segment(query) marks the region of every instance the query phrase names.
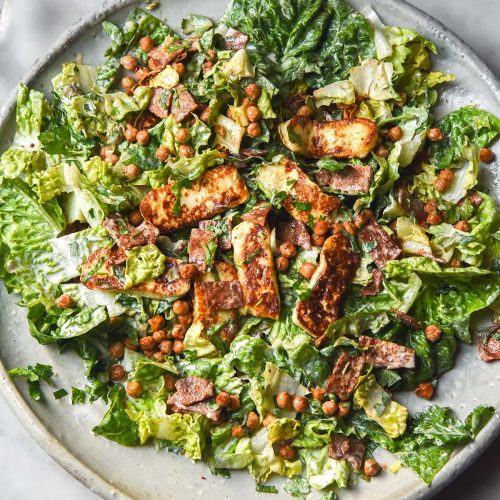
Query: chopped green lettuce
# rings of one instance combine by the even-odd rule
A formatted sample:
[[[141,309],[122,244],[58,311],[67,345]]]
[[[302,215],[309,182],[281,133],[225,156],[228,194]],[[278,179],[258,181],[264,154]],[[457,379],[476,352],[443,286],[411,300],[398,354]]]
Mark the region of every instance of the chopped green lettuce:
[[[152,280],[161,275],[165,270],[165,265],[166,257],[155,245],[151,244],[133,248],[127,251],[127,255],[125,277],[125,288],[131,288],[145,281]]]

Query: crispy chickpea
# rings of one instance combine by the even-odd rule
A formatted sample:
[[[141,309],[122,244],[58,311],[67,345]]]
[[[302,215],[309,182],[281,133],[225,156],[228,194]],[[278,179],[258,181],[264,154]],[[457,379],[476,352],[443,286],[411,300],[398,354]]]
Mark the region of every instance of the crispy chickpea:
[[[297,253],[297,252],[296,248],[294,244],[290,242],[285,242],[280,245],[279,250],[279,251],[283,257],[290,258],[294,257]]]
[[[259,123],[250,123],[247,128],[247,134],[252,137],[258,137],[262,135],[262,131],[261,127]]]
[[[100,152],[99,155],[100,156],[102,160],[106,160],[107,157],[114,152],[114,147],[110,145],[105,145],[100,148]]]
[[[172,308],[173,312],[177,315],[186,315],[189,311],[189,305],[186,301],[178,300],[177,300],[173,303]]]
[[[159,347],[161,352],[168,355],[172,353],[173,351],[173,342],[170,340],[164,340],[160,342]]]
[[[302,117],[306,117],[306,118],[311,116],[311,111],[307,105],[304,105],[300,107],[297,112],[296,115]]]
[[[240,425],[233,425],[231,432],[232,437],[239,439],[240,439],[246,436],[246,432],[244,428]]]
[[[164,316],[156,315],[151,317],[148,321],[149,324],[154,333],[154,331],[162,330],[165,325],[165,320]]]
[[[127,70],[130,71],[134,70],[137,66],[138,62],[137,58],[131,55],[124,55],[120,60],[121,65]]]
[[[329,400],[322,403],[322,411],[328,416],[332,416],[336,414],[338,410],[338,405],[336,401],[332,400]]]
[[[209,72],[213,67],[214,66],[214,62],[212,61],[207,61],[202,64],[202,70],[203,74],[205,74]]]
[[[219,406],[224,408],[228,407],[231,401],[231,395],[225,391],[221,391],[216,397],[216,402]]]
[[[449,266],[452,268],[460,268],[461,266],[461,261],[457,258],[452,258],[449,262]]]
[[[470,226],[468,222],[464,220],[460,220],[453,226],[458,230],[464,232],[470,232]]]
[[[245,91],[246,96],[253,100],[255,100],[259,98],[261,94],[261,87],[255,83],[251,83],[246,86]]]
[[[387,147],[385,145],[381,144],[375,149],[374,153],[380,157],[385,158],[389,155],[389,151]]]
[[[119,381],[124,379],[126,374],[126,373],[122,365],[118,364],[115,364],[109,368],[109,378],[113,381]]]
[[[257,122],[261,119],[262,115],[262,114],[260,110],[257,106],[249,106],[246,110],[247,116],[249,121],[252,122]]]
[[[323,245],[325,241],[325,236],[320,236],[313,233],[311,237],[311,241],[314,246],[318,246],[319,247],[323,246]]]
[[[435,212],[431,213],[429,213],[426,218],[426,222],[430,225],[437,225],[441,223],[442,221],[442,217],[439,213]]]
[[[163,362],[165,358],[165,354],[164,353],[160,351],[157,351],[153,353],[153,357],[159,362]]]
[[[338,409],[337,411],[339,416],[342,417],[349,415],[350,411],[350,404],[345,402],[338,404]]]
[[[178,152],[179,156],[182,157],[190,158],[194,156],[194,149],[191,147],[193,146],[183,144],[183,145],[180,146]]]
[[[164,162],[172,155],[172,151],[164,145],[161,145],[156,149],[155,154],[156,158],[161,161]]]
[[[156,343],[159,344],[163,341],[168,339],[168,333],[167,331],[162,329],[163,330],[158,330],[154,332],[152,336]]]
[[[179,315],[177,318],[178,322],[182,325],[186,327],[190,325],[193,321],[193,315],[191,314],[187,314],[183,315]]]
[[[343,228],[346,232],[352,236],[356,236],[357,232],[357,227],[351,222],[349,221],[347,221],[343,223]]]
[[[148,52],[152,50],[155,46],[155,45],[154,41],[149,37],[145,36],[139,40],[139,45],[142,50],[146,52]]]
[[[429,214],[430,213],[437,212],[438,210],[437,200],[430,199],[424,205],[424,211]]]
[[[441,141],[444,137],[442,130],[439,128],[430,128],[427,133],[427,137],[430,141],[435,142]]]
[[[135,70],[135,75],[138,81],[139,80],[140,81],[141,80],[147,76],[149,72],[149,70],[147,67],[141,66]]]
[[[227,408],[229,411],[233,411],[239,409],[241,404],[240,401],[239,397],[235,395],[230,395],[230,401],[227,407]]]
[[[146,130],[140,130],[137,134],[136,139],[139,145],[144,146],[148,144],[150,140],[150,135],[148,131]]]
[[[294,448],[290,445],[285,443],[281,443],[279,447],[279,456],[285,460],[293,460],[295,457],[295,452]]]
[[[214,128],[217,135],[218,135],[221,137],[225,137],[226,133],[226,131],[225,127],[219,124],[216,124]]]
[[[167,374],[163,375],[165,389],[169,391],[173,391],[175,390],[175,386],[176,380],[174,376],[170,374]]]
[[[307,410],[309,406],[308,400],[303,396],[295,396],[292,403],[294,410],[299,413],[304,413],[302,412],[308,411]]]
[[[175,140],[182,143],[188,141],[190,134],[188,129],[184,127],[181,127],[177,129],[175,133]]]
[[[278,256],[275,261],[276,269],[281,272],[285,272],[289,265],[289,261],[286,257],[282,256]]]
[[[158,71],[162,69],[163,67],[163,63],[160,61],[150,57],[149,59],[148,57],[148,66],[151,71]]]
[[[182,279],[192,279],[196,276],[197,270],[195,264],[184,264],[179,267],[179,273]]]
[[[212,110],[210,107],[206,107],[202,112],[200,115],[200,120],[204,122],[206,122],[209,120]]]
[[[357,215],[354,221],[354,226],[355,224],[356,228],[360,229],[368,223],[374,216],[373,211],[369,209],[365,209]]]
[[[276,397],[276,403],[279,408],[284,409],[291,409],[292,407],[293,401],[293,397],[292,395],[284,391],[279,393]]]
[[[370,459],[369,459],[365,461],[363,470],[367,477],[373,477],[377,475],[380,471],[380,467],[377,461]]]
[[[270,413],[267,413],[265,417],[263,419],[262,423],[264,427],[267,427],[277,419],[277,418],[274,414]]]
[[[142,171],[141,172],[141,168],[137,165],[133,163],[130,164],[125,166],[124,165],[123,173],[125,177],[129,180],[133,180],[140,176]]]
[[[389,129],[387,133],[388,137],[391,142],[396,142],[400,140],[403,136],[403,131],[401,127],[399,126],[394,126]]]
[[[485,147],[480,149],[480,154],[479,152],[481,162],[487,163],[491,162],[494,158],[494,155],[491,149]]]
[[[260,424],[260,420],[258,415],[255,411],[250,411],[247,416],[246,423],[246,427],[251,430],[255,430],[259,428]]]
[[[177,354],[182,354],[182,353],[184,349],[184,345],[182,340],[176,339],[173,344],[173,351]]]
[[[55,301],[56,306],[61,309],[66,309],[71,308],[73,304],[73,300],[70,295],[66,294],[63,294],[58,297]]]
[[[140,346],[144,351],[149,350],[153,350],[156,345],[156,341],[152,335],[148,335],[150,336],[146,336],[139,339],[139,344]]]
[[[147,358],[149,358],[153,357],[153,356],[155,352],[154,350],[144,350],[143,353]]]
[[[180,62],[175,62],[177,63],[173,63],[172,66],[179,75],[180,76],[182,76],[185,72],[185,66],[184,64]]]
[[[114,166],[115,165],[118,163],[119,159],[118,155],[117,155],[113,153],[106,157],[106,161],[110,163],[110,164]]]
[[[121,83],[122,88],[126,91],[130,91],[134,86],[136,82],[135,81],[131,76],[126,76],[122,78]]]
[[[129,338],[126,338],[124,341],[124,347],[128,349],[133,351],[137,351],[138,349],[138,345],[134,344]]]
[[[129,123],[128,123],[126,127],[126,129],[124,133],[125,139],[129,142],[133,142],[136,140],[137,132],[138,134],[138,129],[133,126]]]
[[[244,108],[249,108],[247,107],[252,106],[252,100],[250,98],[246,97],[244,99],[243,97],[241,104]]]
[[[143,390],[140,382],[135,380],[132,380],[127,383],[126,387],[126,391],[127,395],[134,398],[139,396],[141,395]]]
[[[333,224],[332,229],[333,234],[341,234],[343,230],[343,226],[342,223],[337,222]]]
[[[434,389],[431,383],[426,382],[419,384],[419,385],[415,390],[416,395],[424,399],[429,400],[433,397]]]
[[[310,280],[314,274],[315,270],[316,271],[317,267],[318,266],[313,263],[309,262],[305,262],[300,268],[298,272],[302,275],[305,279]]]
[[[186,327],[182,325],[178,324],[173,327],[172,332],[172,337],[175,339],[180,339],[180,340],[184,339],[186,331]]]
[[[113,343],[109,346],[108,350],[111,356],[112,357],[116,359],[121,359],[124,355],[124,346],[122,342],[118,341]]]
[[[432,183],[438,192],[443,192],[447,190],[453,181],[454,175],[453,171],[449,169],[444,169],[440,171],[438,178]]]
[[[442,335],[442,331],[441,330],[437,325],[431,324],[432,325],[428,325],[425,329],[425,334],[427,339],[431,342],[435,342],[439,341]]]
[[[138,226],[143,222],[143,218],[141,213],[139,209],[138,209],[131,211],[128,216],[129,221],[132,225],[137,227]]]
[[[311,388],[311,393],[314,400],[321,401],[324,399],[326,392],[323,388],[319,387],[315,388]]]
[[[318,236],[323,236],[327,234],[330,228],[330,223],[326,220],[322,219],[315,222],[313,232]]]

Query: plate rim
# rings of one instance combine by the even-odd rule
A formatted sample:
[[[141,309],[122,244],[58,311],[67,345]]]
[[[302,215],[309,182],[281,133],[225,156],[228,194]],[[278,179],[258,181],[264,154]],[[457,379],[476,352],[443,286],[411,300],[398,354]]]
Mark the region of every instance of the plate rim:
[[[10,409],[29,434],[40,447],[47,454],[72,476],[86,486],[89,490],[105,499],[130,499],[131,497],[101,476],[98,472],[85,465],[47,429],[29,405],[8,374],[0,356],[0,392]],[[106,0],[101,6],[95,9],[67,28],[50,47],[42,58],[36,59],[30,68],[23,75],[19,82],[28,85],[42,72],[76,39],[121,8],[138,3],[138,0]],[[500,104],[500,80],[488,66],[460,36],[423,10],[403,0],[386,0],[397,9],[405,11],[423,20],[437,32],[442,33],[447,39],[448,45],[468,59],[478,71],[477,75],[483,80]],[[486,426],[475,440],[465,449],[460,450],[458,454],[467,453],[447,474],[439,474],[429,487],[423,483],[405,499],[431,498],[468,469],[488,447],[500,433],[500,418],[495,418]],[[16,98],[16,88],[12,88],[0,111],[0,130],[7,126],[9,119],[15,110]]]

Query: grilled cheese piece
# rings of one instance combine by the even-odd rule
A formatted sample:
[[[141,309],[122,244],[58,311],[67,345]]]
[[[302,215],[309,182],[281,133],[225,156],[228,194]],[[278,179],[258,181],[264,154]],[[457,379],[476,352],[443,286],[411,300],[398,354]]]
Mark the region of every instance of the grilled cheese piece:
[[[280,300],[271,247],[269,226],[258,223],[259,217],[252,217],[245,213],[246,219],[232,229],[232,242],[234,250],[234,261],[237,268],[237,273],[242,289],[244,306],[240,310],[241,315],[250,315],[262,318],[278,319],[280,311]],[[260,213],[261,209],[257,206],[256,210]]]
[[[308,118],[297,116],[279,125],[279,131],[283,144],[293,152],[308,157],[319,159],[325,156],[331,156],[337,158],[365,158],[375,146],[378,140],[378,132],[377,125],[368,119],[360,118],[354,118],[330,121],[315,121]]]
[[[234,166],[220,166],[207,171],[198,179],[193,182],[189,188],[182,188],[180,194],[180,212],[176,214],[174,208],[176,201],[176,196],[173,189],[175,183],[171,182],[148,193],[141,202],[140,209],[143,218],[158,228],[164,234],[185,227],[194,225],[203,220],[208,219],[228,209],[246,202],[249,198],[249,193],[242,178]]]
[[[293,162],[286,158],[281,163],[269,164],[263,164],[259,169],[256,180],[260,188],[270,197],[279,193],[287,193],[288,195],[282,203],[284,208],[297,220],[307,223],[321,219],[330,219],[335,216],[337,210],[340,205],[339,197],[326,194]]]
[[[350,283],[353,279],[360,262],[360,257],[352,248],[348,238],[341,233],[328,238],[325,242],[320,255],[320,263],[310,281],[311,293],[307,299],[298,301],[293,313],[293,322],[316,337],[323,335],[330,324],[337,320],[340,314],[341,303]]]

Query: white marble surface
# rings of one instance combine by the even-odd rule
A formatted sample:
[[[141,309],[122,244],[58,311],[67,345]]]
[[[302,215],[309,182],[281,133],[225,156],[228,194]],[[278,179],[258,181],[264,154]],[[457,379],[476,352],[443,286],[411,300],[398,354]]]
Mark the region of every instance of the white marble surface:
[[[0,0],[0,106],[10,91],[33,62],[45,52],[68,26],[101,4],[103,0]],[[15,418],[0,396],[0,476],[2,480],[0,499],[5,500],[31,499],[36,500],[89,500],[98,498],[69,475],[41,450]],[[432,15],[456,33],[478,53],[490,66],[495,73],[500,77],[500,59],[496,53],[500,44],[500,31],[497,24],[500,19],[500,2],[496,0],[410,0],[411,3]],[[498,439],[483,456],[464,473],[462,477],[435,498],[473,499],[490,500],[499,498],[500,478],[497,472],[500,468],[500,439]],[[377,0],[372,0],[371,4],[376,8]]]

